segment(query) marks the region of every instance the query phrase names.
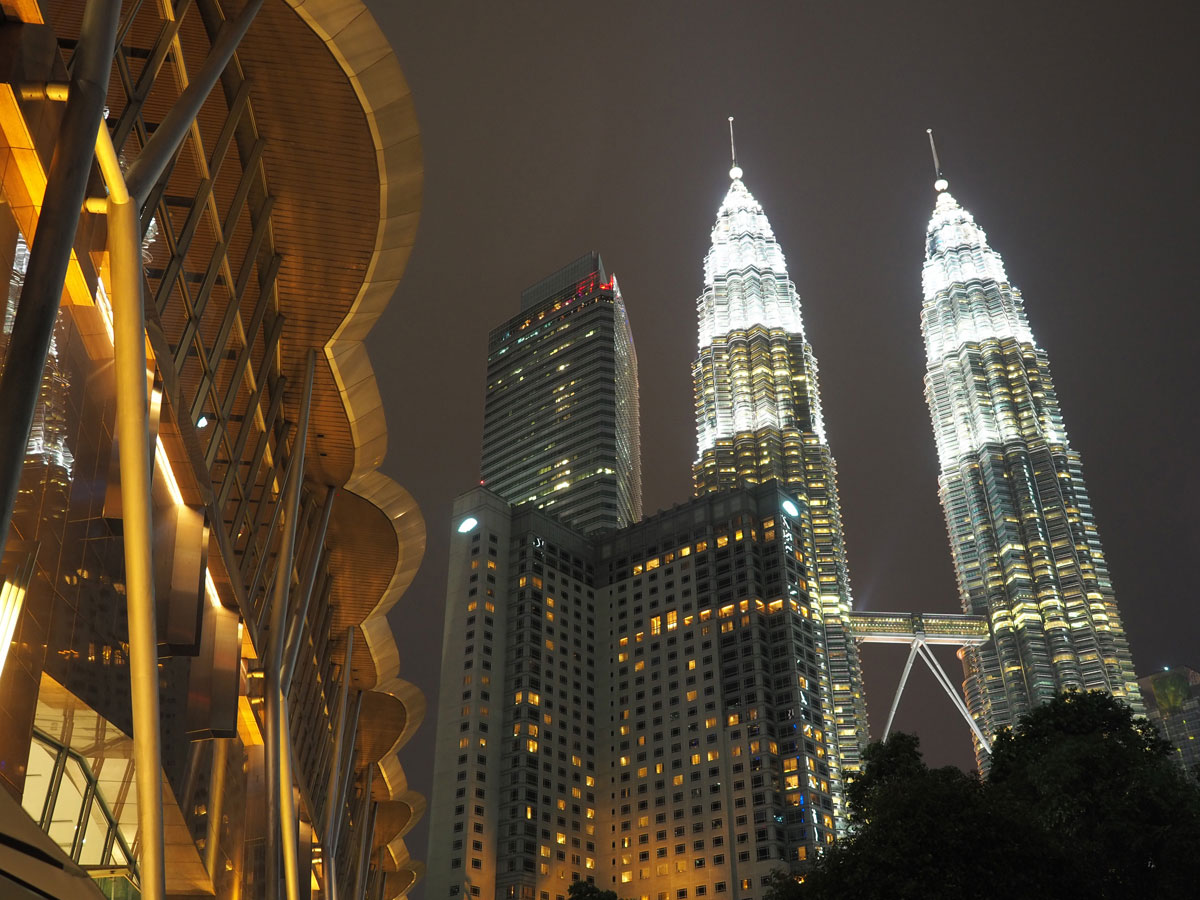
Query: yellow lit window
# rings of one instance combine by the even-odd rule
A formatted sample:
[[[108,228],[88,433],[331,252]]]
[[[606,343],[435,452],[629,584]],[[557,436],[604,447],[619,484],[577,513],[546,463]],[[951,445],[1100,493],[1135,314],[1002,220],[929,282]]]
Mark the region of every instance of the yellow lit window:
[[[667,630],[669,631],[674,630],[677,626],[677,612],[673,610],[667,612]]]

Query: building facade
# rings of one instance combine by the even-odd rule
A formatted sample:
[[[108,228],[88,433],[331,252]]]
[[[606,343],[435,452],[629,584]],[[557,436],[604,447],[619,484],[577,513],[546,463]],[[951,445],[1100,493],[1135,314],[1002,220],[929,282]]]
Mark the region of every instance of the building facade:
[[[1188,666],[1175,666],[1139,679],[1139,687],[1145,706],[1147,716],[1173,748],[1175,758],[1193,777],[1200,778],[1200,672]]]
[[[598,253],[587,254],[523,292],[520,313],[491,332],[488,344],[488,372],[481,472],[484,485],[512,504],[532,503],[586,534],[623,527],[641,518],[640,429],[637,360],[626,310],[616,278],[608,274]]]
[[[927,355],[925,391],[932,418],[939,460],[939,488],[964,612],[988,617],[993,640],[963,650],[966,700],[972,716],[989,736],[1066,689],[1104,690],[1142,712],[1136,676],[1082,472],[1080,456],[1068,440],[1047,354],[1033,338],[1020,292],[1009,281],[1000,255],[988,245],[986,235],[938,178],[936,205],[927,231],[923,283],[922,329]]]
[[[830,666],[815,574],[803,545],[812,523],[802,499],[772,484],[707,494],[623,529],[588,539],[528,504],[513,507],[482,487],[457,499],[453,519],[427,887],[431,899],[458,896],[564,900],[571,882],[589,880],[626,898],[761,897],[769,873],[786,867],[798,872],[835,838],[834,733],[821,699]]]
[[[0,454],[0,468],[17,474],[0,565],[0,897],[275,899],[288,883],[300,897],[403,897],[424,871],[402,839],[426,804],[407,784],[398,752],[423,719],[424,699],[399,673],[398,653],[386,617],[414,576],[424,550],[424,522],[409,493],[377,471],[388,438],[374,375],[362,342],[403,274],[421,209],[420,131],[400,66],[370,13],[356,0],[183,5],[59,0],[2,0],[0,11],[0,437],[23,452]],[[28,327],[45,310],[46,358],[30,366]],[[14,426],[12,396],[31,401],[28,434]],[[125,476],[138,456],[149,470],[143,487]],[[146,426],[133,441],[119,439],[129,421]],[[58,258],[64,275],[47,279],[46,261]]]
[[[821,406],[816,359],[804,333],[799,297],[788,275],[785,258],[762,207],[744,186],[742,169],[735,164],[730,172],[731,184],[719,211],[704,265],[704,289],[697,301],[699,352],[693,367],[698,449],[692,472],[696,496],[776,480],[803,499],[813,525],[801,542],[815,565],[820,607],[825,621],[830,677],[827,714],[836,724],[833,780],[839,786],[844,772],[857,772],[869,735],[858,649],[850,633],[849,618],[853,606],[838,495],[836,465],[827,441]]]

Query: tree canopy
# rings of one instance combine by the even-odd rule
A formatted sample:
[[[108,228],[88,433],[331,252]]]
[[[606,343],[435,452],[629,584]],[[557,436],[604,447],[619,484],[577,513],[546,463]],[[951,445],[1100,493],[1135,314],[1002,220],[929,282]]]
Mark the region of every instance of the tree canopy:
[[[602,890],[592,882],[582,881],[575,881],[568,887],[568,893],[570,900],[618,900],[618,895],[613,890]]]
[[[1171,759],[1169,747],[1145,720],[1135,720],[1127,706],[1100,692],[1066,694],[1023,718],[1016,729],[997,734],[987,780],[951,767],[931,769],[923,761],[916,736],[900,733],[867,749],[864,770],[847,788],[854,834],[827,853],[801,885],[787,877],[775,879],[766,900],[819,900],[851,897],[855,900],[973,898],[1086,897],[1101,900],[1131,897],[1180,898],[1196,896],[1200,882],[1200,790]]]

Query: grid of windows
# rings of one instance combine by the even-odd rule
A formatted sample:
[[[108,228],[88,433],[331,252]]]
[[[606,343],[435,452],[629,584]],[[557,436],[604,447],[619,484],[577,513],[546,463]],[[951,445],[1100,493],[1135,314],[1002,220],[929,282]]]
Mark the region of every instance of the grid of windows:
[[[491,502],[505,521],[472,511],[482,522],[476,535],[456,536],[450,566],[464,592],[449,599],[443,705],[452,715],[440,723],[429,880],[433,898],[474,886],[499,899],[559,897],[574,880],[590,880],[623,896],[705,896],[745,892],[732,887],[790,865],[797,871],[834,838],[836,786],[830,762],[834,742],[827,710],[830,687],[823,622],[813,594],[815,579],[797,543],[804,523],[780,510],[784,497],[774,485],[700,498],[623,530],[589,540],[530,507],[509,507],[483,489],[459,499],[463,511]],[[439,824],[441,770],[452,770],[453,814]],[[469,591],[490,573],[496,576],[493,615]],[[496,548],[497,567],[489,569],[489,534],[508,535]],[[441,758],[447,728],[457,762],[453,766]]]

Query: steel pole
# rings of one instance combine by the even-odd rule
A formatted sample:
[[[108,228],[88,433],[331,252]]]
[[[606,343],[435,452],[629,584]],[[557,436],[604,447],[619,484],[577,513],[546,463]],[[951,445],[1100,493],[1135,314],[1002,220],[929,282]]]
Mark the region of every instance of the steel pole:
[[[165,870],[160,733],[158,652],[152,552],[152,509],[147,384],[140,222],[137,206],[118,179],[109,183],[108,235],[113,292],[112,298],[115,358],[117,435],[119,440],[125,574],[137,805],[142,852],[140,863],[141,893],[144,900],[165,900]],[[99,143],[107,144],[102,163],[112,145],[106,128],[99,129]],[[106,177],[116,161],[115,151],[105,167]]]
[[[965,702],[959,694],[936,658],[928,647],[922,644],[923,657],[927,665],[966,721],[985,750],[990,756],[991,750],[991,744],[982,732],[966,706]]]
[[[325,886],[325,900],[337,900],[336,849],[340,820],[340,809],[337,804],[341,797],[341,758],[349,709],[349,664],[353,651],[354,628],[350,626],[347,630],[346,661],[342,669],[342,684],[334,735],[334,745],[327,789],[325,830],[322,836],[323,851],[322,855]]]
[[[377,807],[371,797],[374,765],[367,765],[364,777],[364,796],[363,813],[360,821],[363,829],[361,833],[358,864],[354,882],[354,890],[351,900],[364,900],[364,895],[366,884],[366,873],[369,869],[371,849]]]
[[[350,798],[354,773],[354,751],[355,739],[363,701],[364,691],[358,691],[355,698],[353,710],[350,715],[343,750],[342,759],[343,771],[337,808],[339,812],[344,809]]]
[[[300,592],[294,612],[290,618],[290,623],[285,641],[284,658],[281,679],[281,686],[284,697],[288,696],[298,659],[306,618],[318,572],[336,490],[333,486],[328,486],[319,524],[316,530],[308,564],[300,582]]]
[[[213,743],[208,798],[208,815],[205,846],[205,867],[216,889],[219,856],[220,832],[222,823],[229,739],[215,739]]]
[[[66,101],[47,180],[47,185],[35,234],[29,236],[30,258],[0,381],[0,552],[6,543],[21,478],[30,433],[71,254],[93,160],[97,131],[101,127],[121,6],[120,0],[88,0],[84,13]]]
[[[174,156],[212,89],[223,72],[262,5],[262,0],[249,0],[236,19],[227,21],[216,38],[205,61],[155,130],[153,135],[128,169],[127,183],[140,208],[146,201],[151,191]]]
[[[902,693],[904,689],[911,670],[912,665],[917,654],[919,645],[919,639],[914,639],[900,679],[896,693],[890,710],[885,729],[883,733],[882,740],[886,741],[889,735]]]
[[[279,731],[279,784],[279,802],[285,884],[287,900],[300,900],[300,888],[298,823],[293,786],[293,765],[290,726],[286,697],[281,694],[279,705],[281,719]]]
[[[305,456],[315,365],[315,351],[310,349],[307,355],[306,371],[296,433],[285,485],[283,530],[275,569],[274,588],[268,623],[267,652],[264,660],[266,713],[264,718],[265,770],[268,800],[268,832],[266,838],[268,900],[278,897],[280,850],[285,851],[283,860],[289,900],[294,900],[298,860],[286,851],[296,849],[295,842],[287,840],[288,827],[282,818],[286,807],[292,807],[290,765],[286,765],[288,778],[285,784],[283,757],[290,745],[283,705],[285,700],[281,692],[281,677],[288,602],[294,563],[294,548],[304,476]]]

